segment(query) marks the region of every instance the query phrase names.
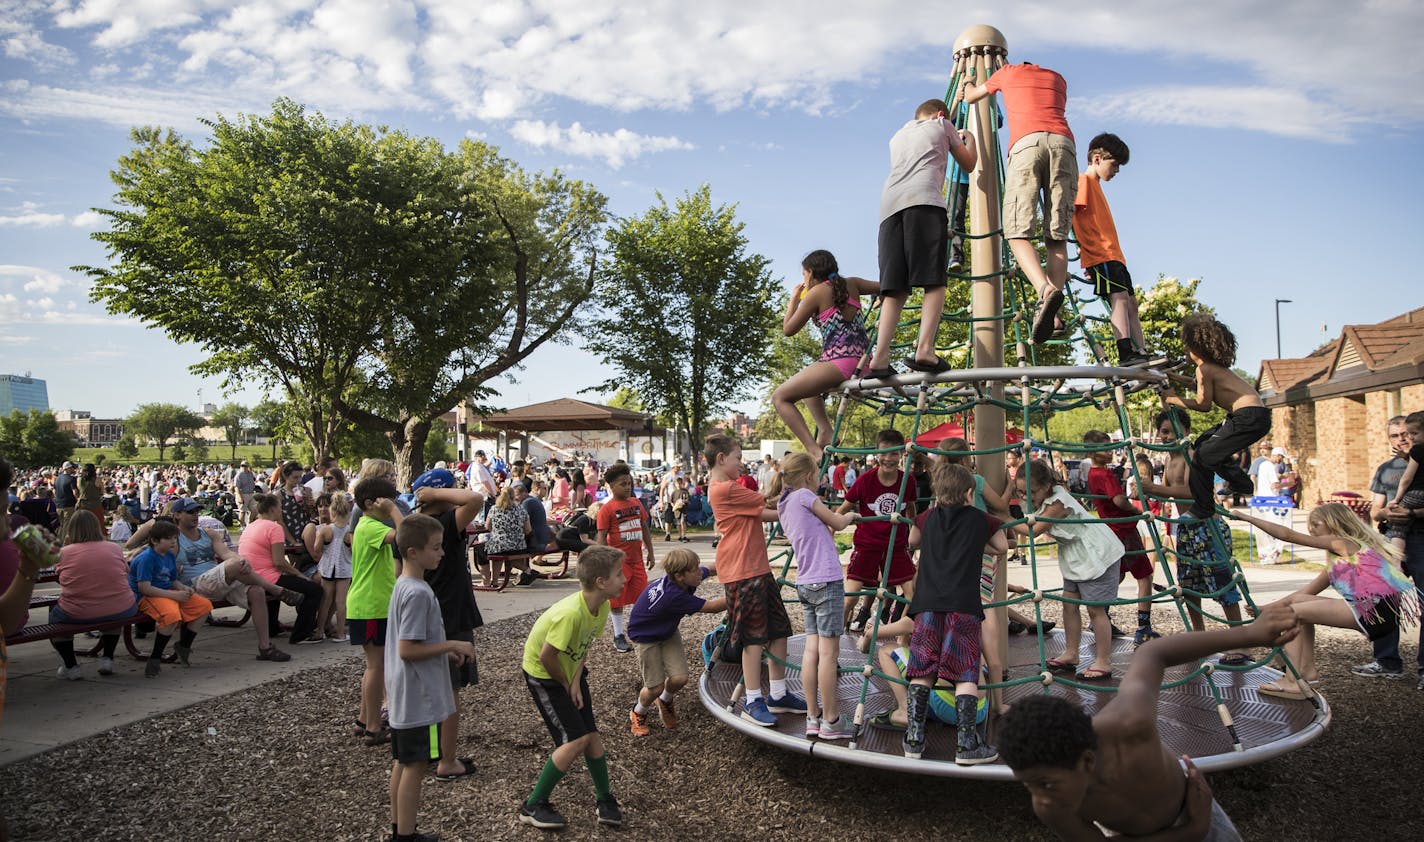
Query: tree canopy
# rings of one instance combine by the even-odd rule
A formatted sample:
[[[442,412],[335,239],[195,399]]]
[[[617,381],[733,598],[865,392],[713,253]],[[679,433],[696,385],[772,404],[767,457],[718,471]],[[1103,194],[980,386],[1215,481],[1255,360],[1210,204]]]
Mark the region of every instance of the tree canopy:
[[[281,98],[267,115],[205,120],[213,136],[203,149],[172,133],[148,127],[133,131],[134,147],[114,169],[116,209],[97,209],[111,225],[93,236],[108,248],[111,266],[75,268],[91,276],[95,300],[164,330],[173,340],[200,344],[207,356],[194,371],[275,386],[298,407],[296,419],[317,456],[331,453],[337,430],[348,420],[385,435],[404,479],[418,462],[431,420],[464,399],[488,395],[485,384],[578,322],[576,309],[594,287],[594,247],[604,223],[606,200],[589,186],[554,173],[529,175],[487,145],[466,140],[453,154],[432,139],[350,122],[335,123]]]
[[[182,434],[194,432],[205,425],[204,419],[182,406],[169,403],[149,403],[139,405],[131,416],[124,421],[125,434],[152,439],[159,450],[158,460],[163,461],[165,451],[171,441]]]
[[[0,454],[18,468],[27,469],[58,465],[69,458],[75,449],[75,439],[71,433],[61,430],[54,415],[48,411],[32,409],[27,412],[16,409],[6,416],[0,416]]]
[[[607,233],[610,261],[599,271],[605,280],[597,299],[606,316],[588,329],[588,349],[619,372],[600,387],[607,392],[626,386],[635,392],[647,410],[668,419],[688,433],[695,448],[710,416],[725,410],[765,383],[769,331],[777,316],[771,305],[777,286],[767,270],[768,259],[748,250],[743,224],[736,219],[734,206],[714,206],[707,184],[670,204],[659,194],[658,203],[642,215],[626,219]]]

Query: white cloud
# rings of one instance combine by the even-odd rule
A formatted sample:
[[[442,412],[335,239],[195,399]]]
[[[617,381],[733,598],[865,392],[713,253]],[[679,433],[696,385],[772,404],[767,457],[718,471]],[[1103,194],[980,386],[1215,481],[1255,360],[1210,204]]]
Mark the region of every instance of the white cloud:
[[[520,120],[510,128],[511,135],[527,145],[541,149],[553,148],[578,157],[601,158],[613,169],[618,169],[626,162],[652,152],[693,149],[693,145],[675,137],[642,135],[622,128],[610,133],[587,131],[578,121],[565,128],[553,122]]]
[[[91,229],[97,229],[103,226],[105,217],[99,213],[91,210],[81,212],[70,219],[70,224],[75,227]]]
[[[1081,116],[1128,119],[1146,123],[1244,129],[1337,143],[1347,142],[1352,127],[1364,119],[1330,103],[1311,99],[1297,92],[1265,87],[1168,87],[1133,90],[1106,96],[1073,99],[1071,106],[1070,122]]]
[[[50,213],[42,211],[36,203],[24,202],[15,214],[0,215],[0,228],[9,227],[50,227],[68,224],[77,227],[96,229],[102,225],[103,216],[93,211],[84,211],[72,217],[68,217],[61,213]]]
[[[1329,116],[1358,134],[1367,126],[1424,122],[1424,56],[1414,44],[1424,25],[1424,3],[1399,0],[1267,2],[1263,0],[1150,0],[1091,9],[1039,3],[968,6],[943,0],[919,4],[913,16],[892,0],[788,0],[761,4],[591,0],[393,0],[29,0],[18,5],[6,34],[20,53],[34,53],[56,25],[88,43],[68,77],[12,82],[0,92],[0,111],[25,119],[94,119],[117,124],[152,121],[191,129],[195,115],[248,110],[279,92],[323,108],[359,114],[393,106],[502,122],[533,114],[556,97],[615,110],[711,108],[792,108],[821,113],[858,95],[852,86],[890,73],[925,75],[905,58],[942,51],[945,77],[955,35],[973,21],[991,20],[1008,36],[1012,60],[1030,59],[1043,46],[1183,58],[1199,69],[1205,61],[1220,83],[1167,79],[1165,88],[1125,93],[1135,80],[1099,88],[1075,107],[1148,120],[1226,125],[1297,136],[1310,121]],[[632,143],[589,132],[581,147],[607,160]],[[1181,115],[1170,115],[1169,96],[1185,96]],[[526,125],[525,135],[548,135]]]
[[[40,267],[16,264],[0,264],[0,325],[22,326],[36,323],[71,327],[88,326],[142,326],[140,322],[128,317],[107,314],[102,307],[87,300],[88,279],[73,273],[64,274]]]

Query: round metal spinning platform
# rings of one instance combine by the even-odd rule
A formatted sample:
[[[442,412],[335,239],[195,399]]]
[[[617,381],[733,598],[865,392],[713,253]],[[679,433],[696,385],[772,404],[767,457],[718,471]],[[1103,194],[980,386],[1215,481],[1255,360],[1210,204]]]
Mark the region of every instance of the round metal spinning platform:
[[[1189,754],[1200,769],[1208,772],[1258,763],[1307,745],[1323,733],[1331,718],[1329,706],[1321,696],[1319,709],[1309,701],[1294,701],[1259,695],[1256,688],[1281,676],[1280,672],[1264,667],[1246,672],[1217,671],[1161,693],[1158,709],[1159,734],[1175,754]],[[827,742],[804,738],[804,717],[781,714],[775,727],[762,727],[741,718],[737,709],[728,707],[741,678],[739,665],[719,663],[702,675],[698,691],[703,705],[722,722],[748,736],[786,750],[835,761],[916,774],[1012,781],[1011,771],[1001,763],[965,767],[954,764],[955,732],[951,727],[931,721],[927,730],[927,743],[921,760],[905,759],[901,748],[902,732],[862,725],[856,741]],[[857,671],[841,675],[838,685],[841,714],[852,717],[859,700],[867,657],[855,649],[856,637],[841,637],[840,665]],[[1027,635],[1009,638],[1010,679],[1041,673],[1035,637]],[[865,719],[896,707],[889,683],[873,676],[866,696]],[[1083,691],[1055,684],[1051,692],[1079,700],[1091,716],[1115,694]],[[1243,749],[1235,751],[1229,734],[1218,715],[1216,702],[1206,684],[1213,681],[1235,724]],[[1114,686],[1124,673],[1133,651],[1130,639],[1113,640]],[[1004,689],[1005,702],[1043,691],[1041,683],[1028,683]],[[1062,631],[1054,631],[1045,643],[1048,658],[1064,653]],[[789,639],[789,662],[800,663],[804,634]],[[787,668],[788,687],[800,694],[802,681],[799,669]],[[1163,682],[1179,680],[1189,672],[1183,667],[1168,669]],[[1091,645],[1092,634],[1084,631],[1083,647]],[[1082,663],[1091,661],[1091,649],[1083,653]],[[768,685],[763,665],[763,688]]]

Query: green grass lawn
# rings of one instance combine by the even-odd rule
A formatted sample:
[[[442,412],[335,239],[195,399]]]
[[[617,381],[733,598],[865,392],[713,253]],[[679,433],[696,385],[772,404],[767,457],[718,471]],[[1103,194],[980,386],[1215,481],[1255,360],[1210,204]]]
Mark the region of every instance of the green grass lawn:
[[[119,458],[114,448],[110,447],[76,449],[70,459],[77,464],[93,463],[99,455],[104,457],[102,464],[106,466],[138,464],[158,464],[158,448],[143,447],[138,449],[138,456],[131,459]],[[236,461],[249,460],[254,467],[270,467],[272,463],[272,448],[268,445],[238,445],[236,452]],[[232,449],[225,445],[209,446],[206,463],[218,462],[225,463],[231,460]],[[173,464],[173,445],[165,449],[164,463]],[[201,460],[194,459],[190,448],[187,456],[182,462],[186,464],[195,464]]]

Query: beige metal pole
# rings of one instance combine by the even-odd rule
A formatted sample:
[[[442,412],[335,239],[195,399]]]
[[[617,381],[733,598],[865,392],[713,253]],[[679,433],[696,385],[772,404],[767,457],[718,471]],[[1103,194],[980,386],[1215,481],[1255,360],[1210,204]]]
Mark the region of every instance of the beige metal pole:
[[[971,311],[974,318],[972,340],[972,365],[980,369],[1003,366],[1004,322],[997,318],[1003,314],[1002,261],[1002,235],[971,240],[971,267],[976,280],[971,282]],[[969,229],[976,236],[1001,229],[999,174],[1003,162],[997,158],[995,109],[992,98],[986,98],[971,106],[967,128],[974,136],[979,160],[969,183]],[[965,30],[955,41],[956,68],[980,85],[1006,60],[1007,44],[1002,32],[989,25],[977,25]],[[1002,447],[1005,439],[1005,413],[1001,407],[982,404],[974,409],[975,450]],[[1006,611],[994,609],[989,614],[991,642],[989,664],[992,671],[1005,669],[1007,648]],[[1005,487],[1005,461],[1001,453],[977,458],[978,469],[988,485],[1002,491]],[[999,570],[994,578],[994,602],[1006,600],[1007,571]],[[1003,383],[995,380],[988,391],[996,400],[1003,400]],[[1000,693],[991,697],[991,712],[997,712]],[[989,676],[994,683],[1003,679],[1001,673]]]

